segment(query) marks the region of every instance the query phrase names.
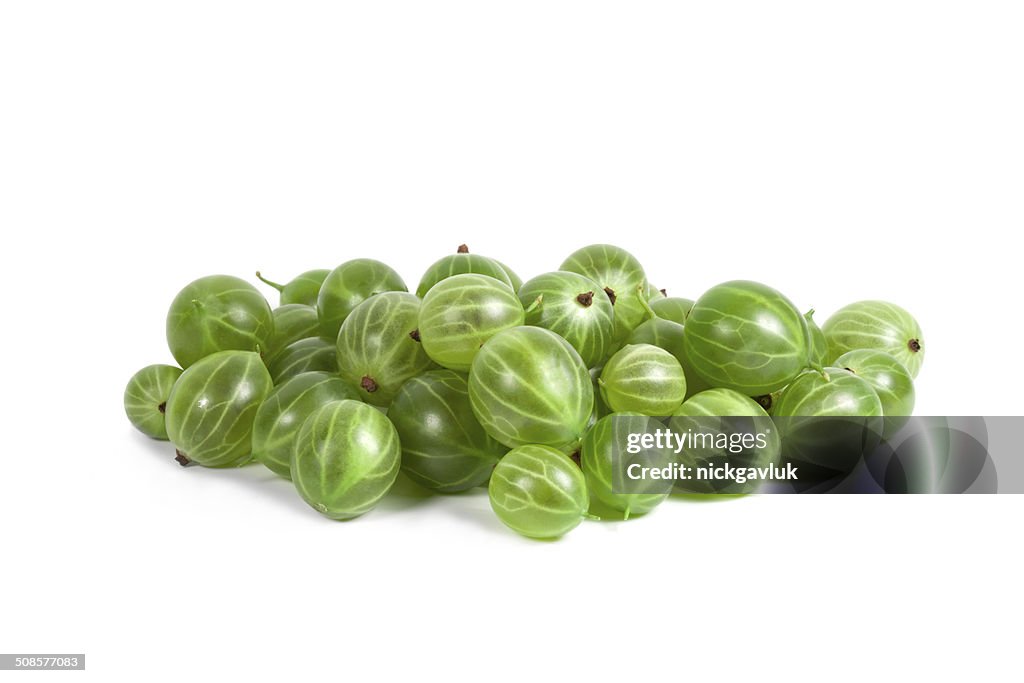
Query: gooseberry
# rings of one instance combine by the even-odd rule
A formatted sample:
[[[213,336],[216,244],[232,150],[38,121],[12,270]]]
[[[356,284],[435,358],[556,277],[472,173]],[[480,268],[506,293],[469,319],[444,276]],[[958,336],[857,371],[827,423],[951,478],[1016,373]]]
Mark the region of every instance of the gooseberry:
[[[317,300],[317,306],[322,337],[332,343],[336,341],[341,324],[357,305],[372,295],[387,291],[398,291],[407,292],[408,288],[398,273],[384,263],[371,259],[354,259],[341,264],[329,273],[320,288]]]
[[[711,386],[729,388],[749,396],[769,393],[785,386],[809,365],[809,335],[805,320],[788,298],[766,285],[749,281],[732,281],[715,286],[703,294],[696,302],[686,318],[684,338],[685,352],[697,374]]]
[[[443,367],[464,372],[468,371],[481,345],[497,333],[524,324],[525,313],[522,305],[510,286],[488,276],[476,274],[461,274],[444,279],[432,288],[423,299],[418,328],[423,347],[429,357]]]
[[[218,351],[231,350],[253,351],[263,354],[274,351],[267,346],[275,331],[271,308],[261,293],[252,285],[239,278],[225,275],[212,275],[195,280],[180,291],[171,304],[166,321],[166,336],[171,353],[182,368],[187,368],[200,359]]]
[[[412,480],[429,489],[445,493],[463,491],[487,482],[494,466],[509,449],[488,435],[473,413],[468,391],[468,381],[466,375],[447,369],[427,371],[405,382],[389,407],[388,414],[398,433],[402,451],[401,468]]]
[[[586,482],[580,468],[566,455],[551,447],[539,445],[524,445],[511,450],[498,462],[491,477],[488,489],[491,506],[498,517],[506,526],[527,537],[541,539],[558,538],[576,527],[586,516],[589,504]]]
[[[566,271],[558,271],[540,275],[526,282],[518,291],[523,306],[530,308],[525,320],[527,325],[534,325],[548,329],[563,337],[580,355],[587,367],[593,367],[603,361],[607,356],[614,330],[614,311],[610,300],[594,281],[582,275]]]
[[[280,307],[292,304],[299,304],[316,307],[318,297],[322,284],[331,271],[324,269],[317,269],[304,272],[285,284],[280,284],[267,279],[257,270],[256,276],[259,280],[277,290],[280,294]]]
[[[434,366],[421,344],[418,326],[421,303],[417,296],[404,292],[386,292],[371,297],[357,306],[341,325],[336,346],[338,372],[342,379],[367,402],[379,406],[388,405],[406,380]]]
[[[126,386],[123,397],[124,408],[127,416],[134,427],[151,438],[164,440],[168,438],[165,418],[166,404],[173,385],[182,374],[182,370],[174,366],[159,364],[144,367],[133,375]]]
[[[668,351],[650,344],[630,344],[615,353],[604,366],[598,382],[603,400],[613,412],[633,412],[653,416],[671,415],[682,403],[686,394],[686,381],[683,370],[678,360]]]
[[[398,474],[401,456],[398,436],[391,422],[377,409],[355,400],[341,400],[324,404],[309,416],[300,429],[292,454],[290,469],[295,488],[305,501],[324,516],[337,520],[347,520],[365,513],[375,507],[392,486]]]
[[[846,352],[856,349],[869,349],[883,351],[891,354],[905,366],[912,378],[916,378],[923,362],[925,350],[924,341],[919,324],[906,310],[887,301],[868,300],[849,304],[832,315],[821,328],[828,343],[830,363]]]
[[[174,384],[166,403],[166,422],[168,437],[178,450],[180,464],[186,464],[191,461],[210,467],[238,466],[251,460],[251,435],[256,413],[260,405],[273,388],[271,377],[259,355],[253,352],[229,350],[215,353],[201,359],[186,369]]]
[[[489,434],[498,441],[509,447],[531,444],[549,445],[558,448],[571,447],[580,439],[587,425],[594,407],[593,389],[589,372],[579,355],[571,345],[555,333],[539,327],[521,326],[503,331],[491,338],[476,355],[469,375],[469,393],[474,414]]]

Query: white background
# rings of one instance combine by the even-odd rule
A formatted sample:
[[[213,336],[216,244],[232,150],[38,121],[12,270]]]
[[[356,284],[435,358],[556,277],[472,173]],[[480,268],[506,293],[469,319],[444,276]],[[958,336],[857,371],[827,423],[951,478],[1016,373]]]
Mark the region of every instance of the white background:
[[[924,327],[928,355],[918,385],[918,414],[1022,414],[1020,258],[1009,234],[1022,229],[1024,23],[1018,2],[702,3],[516,2],[223,3],[7,2],[0,8],[0,220],[5,291],[0,492],[0,652],[87,652],[89,680],[381,679],[469,680],[837,679],[1020,678],[1021,497],[764,497],[703,504],[670,501],[647,517],[624,524],[585,524],[558,543],[530,543],[506,531],[490,513],[485,494],[423,499],[406,487],[371,515],[343,525],[321,519],[283,482],[255,467],[233,472],[177,468],[168,447],[135,434],[121,412],[122,386],[139,366],[171,360],[162,334],[166,307],[179,288],[201,274],[263,272],[280,279],[363,255],[388,261],[414,286],[429,263],[464,242],[530,276],[556,268],[570,250],[606,240],[635,252],[656,284],[691,299],[716,282],[739,277],[766,281],[824,318],[845,303],[862,298],[889,298],[913,312]]]

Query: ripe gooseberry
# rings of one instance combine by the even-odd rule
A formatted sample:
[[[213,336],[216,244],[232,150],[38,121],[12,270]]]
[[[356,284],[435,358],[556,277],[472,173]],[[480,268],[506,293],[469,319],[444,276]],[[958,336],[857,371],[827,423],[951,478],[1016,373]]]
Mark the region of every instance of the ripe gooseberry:
[[[385,292],[371,297],[357,306],[341,325],[336,346],[337,369],[342,379],[367,402],[379,406],[388,405],[406,380],[434,366],[423,347],[417,327],[421,305],[419,297],[405,292]]]
[[[849,304],[832,315],[822,327],[829,349],[830,363],[846,352],[856,349],[872,349],[890,353],[905,366],[912,378],[916,378],[923,362],[925,350],[921,328],[915,319],[903,308],[885,301],[869,300]]]
[[[274,333],[268,342],[269,352],[264,354],[264,362],[269,365],[289,345],[299,340],[318,336],[319,330],[319,323],[316,308],[303,304],[286,304],[273,309],[274,327]]]
[[[678,360],[668,351],[650,344],[630,344],[615,353],[604,366],[598,381],[602,398],[608,407],[614,412],[632,412],[653,416],[671,415],[682,403],[686,394],[686,381],[683,370]]]
[[[155,364],[144,367],[133,375],[127,384],[123,397],[124,408],[127,416],[134,427],[151,438],[164,440],[168,438],[165,418],[166,404],[173,385],[182,373],[181,369],[171,365]]]
[[[585,276],[566,271],[558,271],[540,275],[523,284],[519,290],[519,298],[524,307],[531,307],[525,318],[526,324],[537,326],[553,331],[568,341],[579,354],[587,367],[593,367],[602,362],[607,356],[614,330],[614,310],[609,298],[603,293],[599,285]]]
[[[299,374],[312,371],[337,372],[337,354],[335,346],[318,337],[312,337],[293,342],[274,357],[268,368],[274,384],[279,385]]]
[[[586,482],[580,468],[566,455],[551,447],[538,445],[524,445],[511,450],[498,462],[491,477],[488,489],[491,506],[498,517],[506,526],[527,537],[541,539],[557,538],[574,529],[586,516],[589,504]]]
[[[685,443],[679,454],[680,463],[695,473],[701,468],[710,468],[728,464],[737,468],[763,468],[779,459],[781,447],[778,432],[772,420],[760,405],[750,398],[730,389],[716,388],[701,392],[686,400],[675,412],[667,426],[677,434],[702,434],[701,440]],[[721,493],[728,494],[751,493],[759,488],[760,482],[749,480],[741,484],[733,479],[718,480],[694,476],[687,479],[677,479],[675,489],[689,493]],[[753,438],[745,443],[731,441],[733,434],[750,434]],[[758,443],[757,435],[763,439]]]
[[[882,438],[888,439],[895,435],[907,422],[912,414],[916,398],[914,384],[910,374],[900,361],[890,354],[883,351],[864,349],[856,349],[841,355],[834,365],[850,371],[870,384],[877,394],[881,403],[883,418]]]
[[[258,270],[255,275],[259,280],[277,290],[280,294],[280,306],[299,304],[315,307],[322,284],[331,271],[325,269],[317,269],[304,272],[284,285],[266,279]]]
[[[468,371],[481,346],[497,333],[523,324],[525,317],[523,306],[510,286],[491,277],[477,274],[460,274],[444,279],[432,288],[423,299],[418,328],[424,350],[433,361],[444,367],[463,372]]]
[[[630,467],[635,464],[648,468],[662,469],[672,464],[674,457],[670,449],[645,446],[642,437],[663,428],[662,423],[652,417],[631,413],[613,413],[598,420],[588,431],[582,441],[580,453],[581,465],[590,495],[606,507],[621,514],[623,519],[649,512],[667,498],[673,487],[673,479],[630,479]],[[628,453],[629,444],[638,434],[641,438],[637,453]]]
[[[399,274],[387,265],[379,261],[371,259],[354,259],[341,264],[329,273],[319,291],[316,305],[320,321],[321,336],[333,344],[336,340],[341,324],[358,304],[375,294],[387,291],[398,291],[407,292],[408,288]]]
[[[667,297],[665,298],[656,298],[649,302],[651,308],[658,317],[662,318],[681,325],[685,324],[686,317],[691,309],[694,302],[689,299],[678,297]]]
[[[256,353],[230,350],[215,353],[205,357],[186,369],[174,384],[166,403],[166,421],[168,436],[177,449],[179,462],[184,465],[191,461],[210,467],[238,466],[251,460],[251,432],[258,408],[274,386],[262,359]]]
[[[330,401],[313,412],[302,425],[293,450],[290,468],[293,482],[300,496],[311,506],[326,517],[337,520],[347,520],[365,513],[375,507],[392,486],[399,472],[400,448],[398,436],[391,422],[377,409],[355,400]]]
[[[820,371],[806,371],[794,380],[773,403],[772,412],[782,442],[783,462],[796,464],[799,479],[796,485],[804,489],[833,485],[850,474],[865,454],[873,451],[880,441],[883,427],[883,415],[881,402],[876,392],[866,380],[845,369],[830,367]]]
[[[339,378],[324,372],[306,372],[295,376],[273,389],[257,410],[252,431],[252,454],[255,459],[280,476],[290,479],[290,462],[299,431],[305,420],[319,407],[333,400],[358,399],[358,394]]]
[[[699,298],[686,318],[684,340],[685,352],[697,374],[711,386],[729,388],[749,396],[769,393],[785,386],[809,365],[809,335],[804,318],[783,294],[765,285],[749,281],[731,281],[713,287]]]
[[[459,274],[472,273],[484,275],[497,279],[515,290],[512,282],[505,269],[495,260],[469,252],[466,245],[461,245],[457,253],[443,257],[431,265],[426,271],[422,277],[416,291],[416,296],[423,298],[430,289],[439,282],[451,276]]]
[[[573,446],[581,437],[586,428],[594,407],[593,388],[588,370],[579,355],[571,345],[555,333],[539,327],[521,326],[502,331],[486,342],[474,359],[469,378],[469,393],[474,414],[489,434],[499,442],[511,447],[529,444],[549,445],[558,448]]]
[[[642,295],[647,283],[643,267],[633,255],[621,248],[605,244],[597,244],[584,247],[574,252],[564,261],[559,270],[579,273],[598,283],[605,291],[612,303],[615,311],[615,331],[613,335],[613,344],[620,344],[636,326],[642,322],[646,312],[641,302],[645,300]]]
[[[213,275],[197,279],[189,284],[176,295],[169,309],[166,322],[166,336],[171,353],[182,368],[186,368],[205,356],[224,350],[254,351],[263,354],[274,351],[267,346],[275,331],[272,312],[265,298],[254,286],[236,277],[224,275]]]
[[[712,387],[692,369],[692,365],[686,356],[684,342],[684,325],[660,317],[656,315],[635,328],[626,341],[627,344],[650,344],[666,350],[673,355],[682,367],[686,383],[686,398]]]
[[[494,466],[509,449],[488,435],[473,413],[468,392],[468,378],[463,374],[445,368],[426,372],[404,382],[387,412],[398,433],[402,451],[401,470],[418,484],[435,491],[449,493],[467,490],[486,482]]]

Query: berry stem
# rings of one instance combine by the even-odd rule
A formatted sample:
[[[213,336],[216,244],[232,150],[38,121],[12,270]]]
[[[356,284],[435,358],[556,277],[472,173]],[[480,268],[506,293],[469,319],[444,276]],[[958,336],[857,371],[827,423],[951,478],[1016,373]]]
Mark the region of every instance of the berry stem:
[[[267,279],[263,277],[260,271],[256,271],[255,275],[259,280],[275,289],[280,292],[282,292],[285,286],[275,282]]]
[[[542,305],[543,299],[543,295],[538,295],[531,305],[525,310],[525,314],[528,315]]]
[[[638,297],[641,303],[641,304],[649,318],[650,319],[655,319],[660,318],[650,305],[644,296],[640,296],[640,288],[638,288]]]

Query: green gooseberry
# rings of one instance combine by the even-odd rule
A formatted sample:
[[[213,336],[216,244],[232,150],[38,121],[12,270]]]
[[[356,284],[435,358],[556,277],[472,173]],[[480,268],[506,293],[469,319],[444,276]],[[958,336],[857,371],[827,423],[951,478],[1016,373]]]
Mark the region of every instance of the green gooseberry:
[[[402,451],[401,470],[418,484],[435,491],[449,493],[467,490],[486,483],[495,464],[509,449],[488,435],[473,413],[468,391],[467,375],[446,369],[440,369],[423,373],[405,382],[392,402],[388,414],[398,433]]]
[[[836,360],[835,365],[848,370],[869,383],[877,394],[881,403],[883,415],[883,438],[888,439],[895,435],[907,422],[912,414],[916,398],[914,384],[910,374],[898,359],[887,352],[867,349],[856,349],[843,354]]]
[[[451,254],[440,259],[431,265],[423,275],[416,291],[416,296],[423,298],[430,289],[439,282],[454,275],[470,273],[485,275],[498,280],[516,290],[506,270],[495,260],[469,252],[466,245],[461,245],[456,254]]]
[[[604,366],[598,382],[603,400],[613,412],[632,412],[654,416],[671,415],[682,403],[686,394],[686,381],[683,370],[678,360],[668,351],[650,344],[629,344],[614,354]]]
[[[872,349],[889,353],[902,363],[913,379],[917,377],[924,359],[925,347],[921,329],[917,321],[903,308],[885,301],[867,300],[848,305],[833,314],[825,323],[822,329],[828,344],[830,362],[849,351],[857,349]]]
[[[643,321],[646,311],[642,303],[647,300],[642,296],[647,284],[644,269],[638,260],[624,249],[607,244],[597,244],[584,247],[571,254],[563,263],[559,270],[579,273],[593,280],[603,288],[614,306],[615,331],[613,335],[613,344],[621,344],[632,330]]]
[[[810,356],[812,363],[822,367],[828,364],[828,346],[824,334],[821,329],[813,319],[814,309],[810,309],[804,316],[808,329],[810,341]]]
[[[329,273],[319,291],[316,305],[320,321],[321,336],[332,343],[336,341],[341,324],[358,304],[375,294],[388,291],[408,292],[408,288],[398,273],[382,262],[371,259],[354,259],[341,264]]]
[[[401,453],[398,435],[388,418],[372,406],[353,400],[327,402],[312,413],[301,426],[292,454],[290,468],[293,482],[300,496],[312,507],[325,516],[337,520],[347,520],[363,514],[376,506],[392,486],[399,472]]]
[[[268,344],[270,352],[264,355],[264,361],[269,365],[286,347],[299,340],[319,336],[319,324],[317,312],[315,307],[302,304],[285,304],[273,309],[274,327],[274,333]]]
[[[312,371],[337,372],[337,352],[335,346],[318,337],[313,337],[300,340],[292,343],[275,356],[268,368],[274,384],[279,385],[299,374]]]
[[[357,306],[341,325],[336,346],[338,374],[366,402],[379,406],[388,406],[406,380],[435,366],[423,348],[417,328],[421,304],[417,296],[404,292],[385,292],[367,299]]]
[[[845,369],[830,367],[820,371],[806,371],[783,390],[771,409],[782,442],[783,462],[797,464],[800,488],[812,488],[841,480],[851,473],[865,454],[871,452],[879,444],[883,427],[883,411],[881,401],[872,386],[864,379]]]
[[[866,380],[843,368],[829,367],[821,371],[805,371],[785,389],[773,406],[773,414],[778,417],[795,416],[861,416],[866,417],[883,415],[881,402],[873,387]]]
[[[300,429],[307,418],[318,408],[331,401],[351,399],[359,400],[358,394],[339,378],[324,372],[315,371],[298,374],[273,389],[257,410],[252,433],[252,454],[255,459],[280,476],[291,479],[290,462]]]
[[[161,364],[155,364],[144,367],[133,375],[127,384],[123,397],[124,409],[132,425],[142,433],[154,439],[168,440],[165,416],[167,400],[173,386],[183,372],[179,367]]]
[[[280,306],[295,304],[310,306],[316,308],[318,296],[323,283],[331,271],[324,269],[317,269],[304,272],[284,285],[266,279],[258,270],[255,275],[259,280],[277,290],[280,294]]]
[[[537,539],[554,539],[562,536],[576,527],[586,517],[589,504],[586,481],[578,465],[566,455],[551,447],[539,445],[524,445],[511,450],[498,462],[490,479],[488,490],[491,507],[504,524],[521,535]]]
[[[433,361],[444,367],[463,372],[468,371],[481,346],[498,332],[524,324],[525,315],[523,306],[510,286],[491,277],[478,274],[460,274],[446,278],[433,287],[423,299],[418,328],[424,350]]]
[[[502,262],[495,259],[491,259],[494,260],[500,265],[507,275],[514,291],[518,292],[523,284],[523,280],[512,269]]]
[[[780,438],[772,420],[762,407],[750,398],[730,389],[716,388],[701,392],[687,399],[675,412],[667,424],[674,433],[682,435],[689,434],[701,435],[684,444],[679,453],[680,465],[690,468],[690,479],[676,479],[675,489],[688,493],[709,494],[731,494],[752,493],[758,489],[762,482],[749,480],[739,483],[731,479],[718,480],[696,477],[698,468],[712,468],[728,464],[736,468],[763,468],[778,462],[781,451]],[[745,441],[742,437],[749,434],[751,439]]]
[[[666,350],[673,355],[682,367],[686,381],[686,398],[705,390],[711,388],[694,370],[685,352],[684,339],[684,325],[659,317],[655,316],[635,328],[626,341],[627,344],[650,344]]]
[[[674,460],[673,450],[663,447],[646,447],[640,440],[638,453],[628,453],[630,440],[637,435],[654,434],[665,426],[653,417],[630,413],[613,413],[598,420],[583,437],[580,452],[581,465],[590,495],[605,507],[622,514],[623,519],[647,513],[667,498],[673,487],[673,479],[648,479],[634,480],[629,477],[630,465],[637,464],[644,467],[660,469],[670,466]]]
[[[606,359],[614,330],[614,310],[609,298],[603,294],[599,285],[585,276],[566,271],[558,271],[540,275],[528,281],[518,291],[520,300],[524,307],[531,307],[525,318],[526,324],[545,328],[561,336],[574,347],[588,367],[593,367]]]
[[[809,365],[809,334],[805,320],[789,299],[776,290],[759,283],[748,281],[732,281],[715,286],[703,294],[694,305],[686,319],[684,339],[685,352],[697,374],[711,386],[729,388],[749,396],[769,393],[785,386]]]
[[[667,297],[665,298],[656,298],[650,301],[650,307],[658,317],[683,325],[689,312],[692,307],[694,302],[689,299],[678,297]]]
[[[593,387],[588,370],[579,355],[568,342],[553,332],[539,327],[521,326],[503,331],[491,338],[474,358],[469,378],[469,393],[473,412],[488,434],[510,448],[533,443],[559,448],[571,448],[578,442],[587,426],[594,407]]]
[[[166,336],[171,353],[182,368],[187,368],[200,359],[216,352],[226,350],[254,351],[263,354],[274,351],[267,346],[274,333],[274,325],[272,311],[265,298],[254,286],[236,277],[224,275],[212,275],[195,280],[180,291],[171,303],[166,322]]]
[[[191,461],[211,468],[243,465],[251,459],[251,437],[257,409],[273,388],[273,382],[261,358],[254,352],[229,350],[215,353],[205,357],[186,369],[175,383],[167,400],[166,419],[168,437],[177,449],[179,462],[184,465]]]

